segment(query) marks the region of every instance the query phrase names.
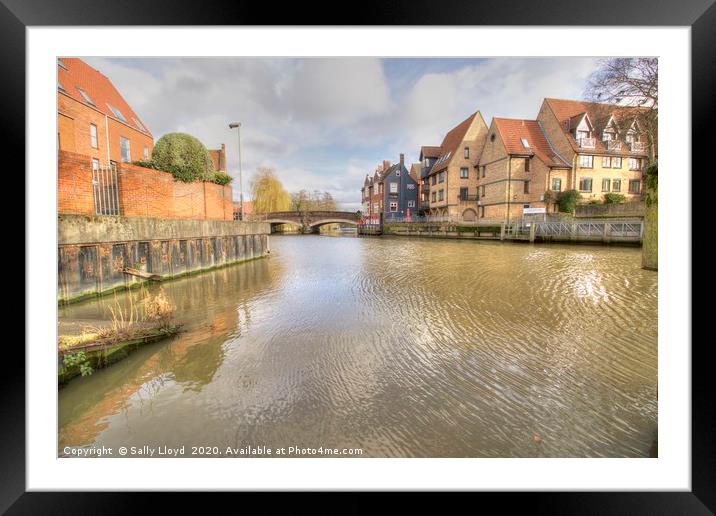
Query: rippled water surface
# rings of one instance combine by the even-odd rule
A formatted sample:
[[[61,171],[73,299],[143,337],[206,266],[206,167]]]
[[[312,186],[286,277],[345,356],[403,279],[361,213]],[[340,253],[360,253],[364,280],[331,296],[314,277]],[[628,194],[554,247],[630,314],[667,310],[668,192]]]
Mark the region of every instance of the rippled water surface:
[[[242,446],[363,448],[363,456],[384,457],[634,457],[647,456],[657,428],[657,274],[640,269],[641,250],[633,248],[520,244],[419,239],[309,236],[271,236],[271,257],[163,284],[177,308],[177,318],[186,330],[178,337],[144,347],[117,364],[72,381],[59,391],[59,452],[66,446]],[[60,310],[60,324],[91,324],[108,316],[110,304],[127,302],[126,295],[73,305]]]

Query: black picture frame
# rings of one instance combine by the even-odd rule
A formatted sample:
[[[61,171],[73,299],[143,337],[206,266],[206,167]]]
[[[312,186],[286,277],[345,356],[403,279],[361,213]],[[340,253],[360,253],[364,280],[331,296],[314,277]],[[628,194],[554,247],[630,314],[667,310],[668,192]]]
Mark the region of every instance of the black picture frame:
[[[13,149],[13,167],[24,166],[24,154],[16,149],[25,149],[25,30],[27,26],[104,25],[295,25],[299,23],[335,25],[519,25],[582,26],[587,25],[690,26],[692,38],[692,135],[693,163],[709,149],[710,127],[716,89],[716,8],[712,0],[605,0],[577,3],[571,0],[555,0],[548,2],[513,1],[484,3],[464,0],[416,1],[402,3],[372,0],[354,4],[350,12],[342,7],[328,11],[317,5],[313,8],[304,3],[267,4],[258,2],[169,0],[135,2],[124,0],[0,0],[0,51],[4,72],[0,85],[5,149]],[[550,514],[714,514],[716,510],[716,466],[714,413],[716,409],[710,395],[708,338],[692,347],[692,488],[691,492],[549,493],[504,493],[483,495],[498,500],[502,511],[527,503],[530,511]],[[0,427],[0,510],[12,514],[43,514],[126,513],[137,508],[129,493],[25,493],[25,356],[22,350],[8,346],[5,357],[14,364],[3,372],[0,409],[3,423]],[[173,493],[172,497],[187,512],[191,508],[185,494]],[[144,495],[150,498],[162,497],[163,505],[168,497],[158,494]],[[688,346],[691,342],[675,342],[671,345]],[[696,250],[705,243],[694,243],[692,253]],[[26,188],[32,180],[26,176]]]

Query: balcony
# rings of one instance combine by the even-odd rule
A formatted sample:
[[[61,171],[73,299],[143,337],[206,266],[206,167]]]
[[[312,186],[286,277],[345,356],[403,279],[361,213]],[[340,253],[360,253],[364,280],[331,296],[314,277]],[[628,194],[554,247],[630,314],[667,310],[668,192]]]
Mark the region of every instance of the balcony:
[[[621,151],[623,146],[622,142],[617,140],[610,140],[606,142],[607,144],[607,149],[610,151]]]
[[[644,142],[632,142],[631,141],[630,146],[632,152],[644,152],[646,149],[646,143]]]
[[[462,202],[475,202],[479,200],[479,195],[475,194],[471,194],[469,195],[460,195],[459,197],[459,201]]]
[[[577,142],[580,148],[583,148],[594,149],[596,140],[594,137],[583,137],[585,138],[581,138],[577,139]]]

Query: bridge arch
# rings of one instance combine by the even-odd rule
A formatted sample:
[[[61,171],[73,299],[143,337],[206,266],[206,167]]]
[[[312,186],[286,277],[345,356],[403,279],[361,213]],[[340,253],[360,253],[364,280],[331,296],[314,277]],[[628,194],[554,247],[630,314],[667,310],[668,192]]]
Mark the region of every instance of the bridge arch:
[[[307,226],[312,228],[322,226],[328,224],[346,224],[354,226],[358,226],[358,222],[356,220],[340,219],[326,219],[315,221],[311,221]]]

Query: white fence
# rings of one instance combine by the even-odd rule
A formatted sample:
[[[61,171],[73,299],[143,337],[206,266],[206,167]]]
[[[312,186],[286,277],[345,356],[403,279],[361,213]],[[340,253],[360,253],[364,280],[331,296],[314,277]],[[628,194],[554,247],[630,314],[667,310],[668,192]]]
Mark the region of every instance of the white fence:
[[[94,199],[95,211],[96,215],[120,215],[119,194],[119,184],[118,175],[116,167],[104,166],[94,166],[92,172],[93,195]]]

